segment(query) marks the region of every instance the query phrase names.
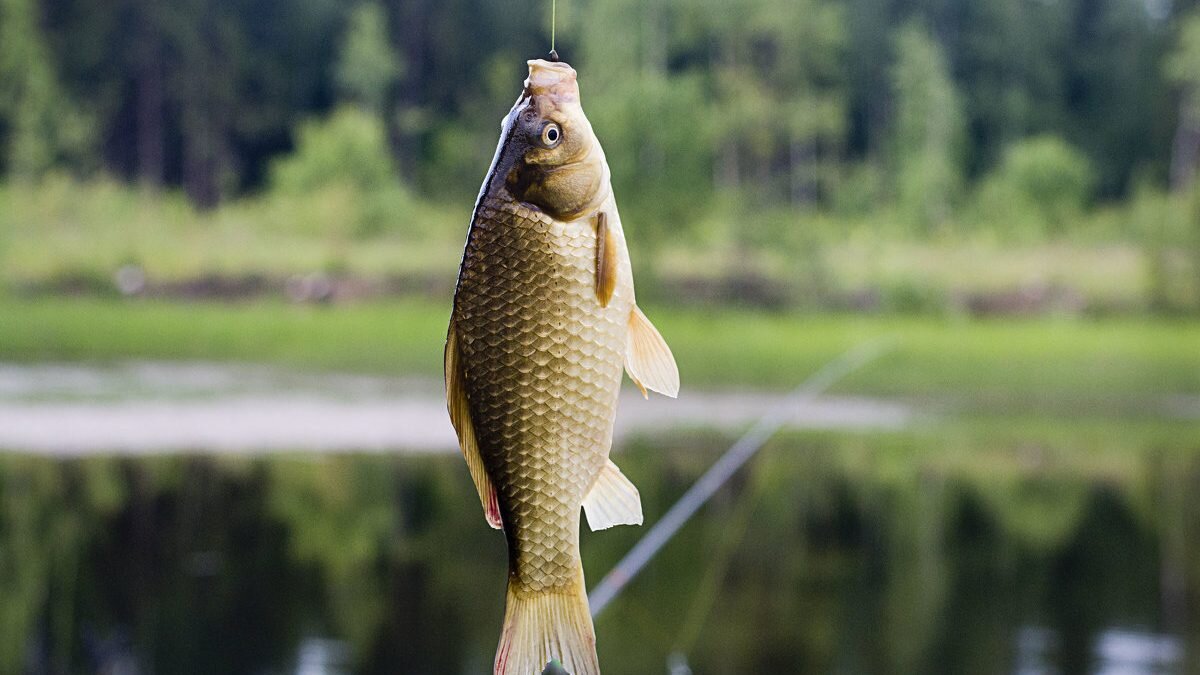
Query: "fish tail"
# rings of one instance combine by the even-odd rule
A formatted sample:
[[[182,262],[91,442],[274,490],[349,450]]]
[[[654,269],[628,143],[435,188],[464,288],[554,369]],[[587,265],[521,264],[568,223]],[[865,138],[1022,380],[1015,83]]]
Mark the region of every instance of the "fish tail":
[[[577,583],[571,584],[570,588],[536,591],[520,588],[514,576],[509,577],[504,625],[497,651],[494,668],[495,675],[539,675],[550,661],[557,660],[567,672],[573,675],[600,675],[595,644],[595,636],[580,565]]]

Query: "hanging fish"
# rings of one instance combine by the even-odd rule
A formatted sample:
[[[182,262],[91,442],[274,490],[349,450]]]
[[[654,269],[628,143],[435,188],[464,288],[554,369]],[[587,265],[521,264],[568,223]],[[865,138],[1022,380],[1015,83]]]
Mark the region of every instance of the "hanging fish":
[[[605,156],[580,105],[576,71],[564,63],[532,59],[522,93],[502,123],[500,142],[476,202],[459,275],[445,351],[445,372],[449,413],[490,526],[504,531],[510,555],[505,617],[493,671],[498,675],[531,675],[556,658],[572,675],[595,675],[599,669],[578,544],[581,505],[592,530],[643,522],[638,490],[608,458],[623,366],[637,386],[676,397],[680,380],[674,359],[663,338],[636,305],[630,263]]]

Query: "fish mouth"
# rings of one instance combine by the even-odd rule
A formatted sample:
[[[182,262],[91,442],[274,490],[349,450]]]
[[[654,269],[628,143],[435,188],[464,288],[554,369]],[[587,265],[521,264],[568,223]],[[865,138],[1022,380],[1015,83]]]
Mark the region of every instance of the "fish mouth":
[[[526,61],[529,68],[529,74],[524,84],[525,92],[531,96],[546,96],[563,101],[578,101],[579,95],[576,71],[565,62],[553,62],[540,59]]]

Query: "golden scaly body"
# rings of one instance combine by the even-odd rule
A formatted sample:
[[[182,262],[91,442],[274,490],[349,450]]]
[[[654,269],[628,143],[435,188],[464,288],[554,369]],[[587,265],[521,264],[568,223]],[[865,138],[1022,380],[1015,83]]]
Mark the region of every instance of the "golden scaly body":
[[[516,583],[521,590],[562,590],[577,581],[580,504],[608,457],[632,300],[630,283],[619,283],[607,307],[601,307],[595,292],[596,231],[590,219],[562,222],[503,196],[481,202],[468,239],[455,304],[455,318],[469,406],[483,461],[496,489]],[[628,277],[628,262],[621,260],[621,276]]]
[[[599,668],[578,547],[581,506],[592,529],[643,522],[638,490],[608,458],[622,366],[641,387],[674,396],[678,389],[678,371],[663,338],[636,306],[628,255],[603,152],[580,106],[575,71],[565,64],[530,60],[530,74],[516,103],[503,121],[500,143],[476,204],[461,268],[445,349],[448,410],[488,523],[504,530],[510,553],[505,617],[494,668],[496,675],[536,675],[549,660],[558,658],[572,675],[598,675]]]

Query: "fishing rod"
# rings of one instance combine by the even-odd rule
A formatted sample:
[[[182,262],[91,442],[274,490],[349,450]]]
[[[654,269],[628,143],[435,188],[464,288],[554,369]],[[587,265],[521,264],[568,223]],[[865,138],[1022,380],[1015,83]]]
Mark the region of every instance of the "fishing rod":
[[[889,339],[879,339],[858,345],[828,363],[793,390],[781,403],[764,415],[732,446],[713,465],[666,513],[593,589],[589,596],[592,617],[596,618],[621,592],[624,588],[661,549],[728,480],[733,474],[758,452],[765,443],[794,416],[797,407],[814,399],[838,381],[891,350],[895,343]]]

